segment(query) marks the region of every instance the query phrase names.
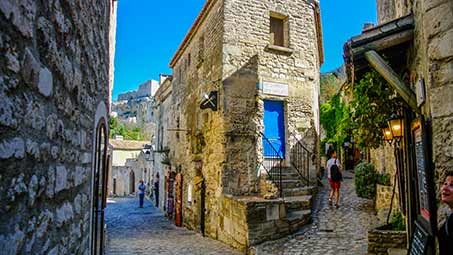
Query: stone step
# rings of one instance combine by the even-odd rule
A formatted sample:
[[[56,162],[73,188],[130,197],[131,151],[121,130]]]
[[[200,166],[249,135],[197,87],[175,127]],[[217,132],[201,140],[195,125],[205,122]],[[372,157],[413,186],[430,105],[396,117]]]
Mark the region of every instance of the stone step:
[[[282,174],[282,180],[300,180],[300,178],[298,174]]]
[[[311,222],[312,218],[311,214],[311,210],[301,210],[297,211],[287,212],[286,221],[290,226],[290,232],[294,233],[295,232],[299,230],[299,228]]]
[[[301,187],[302,185],[302,184],[297,178],[296,180],[292,179],[290,180],[282,180],[282,184],[283,190],[288,189],[296,188],[297,187]]]
[[[287,210],[287,212],[295,211],[300,210],[310,210],[312,205],[312,195],[306,195],[304,196],[299,196],[285,197],[284,199]]]
[[[314,193],[314,189],[316,189],[312,186],[307,186],[303,187],[299,187],[286,189],[283,189],[283,196],[285,197],[298,196],[311,195]]]

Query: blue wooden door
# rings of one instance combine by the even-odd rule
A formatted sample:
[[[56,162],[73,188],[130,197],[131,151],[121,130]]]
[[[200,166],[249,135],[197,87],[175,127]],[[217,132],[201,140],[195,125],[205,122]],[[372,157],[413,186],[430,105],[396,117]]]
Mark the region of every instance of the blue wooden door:
[[[275,156],[276,153],[273,151],[274,148],[283,159],[285,156],[285,137],[284,114],[284,106],[282,101],[276,101],[264,100],[264,135],[269,140],[263,139],[264,156],[267,157]],[[273,146],[269,146],[268,141]]]

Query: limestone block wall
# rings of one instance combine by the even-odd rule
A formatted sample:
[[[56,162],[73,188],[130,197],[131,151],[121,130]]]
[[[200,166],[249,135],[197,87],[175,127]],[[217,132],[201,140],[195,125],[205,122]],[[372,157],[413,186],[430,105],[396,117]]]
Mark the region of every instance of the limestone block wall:
[[[93,134],[96,109],[102,101],[106,107],[109,95],[109,29],[110,1],[104,0],[91,2],[88,6],[84,1],[61,1],[1,0],[0,6],[0,112],[0,251],[5,254],[88,254],[90,235],[90,211]]]
[[[252,1],[225,0],[225,23],[223,45],[223,72],[225,97],[223,101],[226,121],[225,125],[226,131],[236,135],[228,139],[226,145],[228,158],[237,160],[227,161],[224,178],[224,189],[228,192],[234,194],[242,194],[256,191],[257,182],[256,163],[262,157],[261,140],[255,131],[263,131],[263,99],[284,101],[285,112],[286,142],[287,159],[286,164],[290,163],[289,153],[295,141],[292,136],[297,136],[316,156],[318,151],[317,145],[319,130],[317,115],[319,108],[319,66],[318,45],[315,21],[315,2],[301,0],[295,1],[280,0],[276,1]],[[287,16],[289,29],[288,48],[283,50],[273,50],[269,48],[270,40],[270,16],[271,12]],[[280,96],[262,93],[258,88],[265,82],[288,84],[288,96]],[[316,157],[311,168],[311,177],[315,176],[319,165]],[[243,145],[253,143],[255,150]],[[245,138],[240,132],[249,133]]]
[[[368,248],[367,255],[384,255],[388,254],[388,249],[393,248],[400,248],[405,249],[407,246],[407,236],[405,231],[391,231],[383,230],[373,229],[368,231]]]
[[[210,91],[220,91],[222,72],[222,61],[223,5],[223,0],[211,0],[206,2],[207,8],[207,13],[195,30],[176,59],[174,59],[171,104],[172,115],[168,123],[169,127],[180,131],[169,132],[168,141],[170,152],[171,170],[184,173],[184,186],[183,213],[184,223],[187,227],[199,230],[201,210],[200,203],[201,191],[192,189],[193,202],[188,204],[187,197],[190,185],[194,186],[196,177],[204,178],[206,185],[206,202],[205,234],[216,239],[221,202],[222,186],[221,180],[223,163],[225,162],[223,116],[222,105],[217,113],[210,110],[201,110],[199,106],[204,93],[209,94]]]
[[[286,208],[283,200],[270,200],[258,199],[255,197],[236,197],[229,195],[225,195],[222,200],[223,201],[221,209],[219,239],[240,250],[245,251],[251,246],[270,240],[275,240],[290,233],[290,225],[286,220]]]
[[[432,124],[433,160],[435,163],[435,176],[437,183],[437,191],[440,192],[440,187],[444,179],[444,173],[448,170],[453,169],[453,124],[453,80],[453,48],[451,47],[453,39],[453,2],[446,0],[439,0],[427,1],[418,1],[412,7],[415,17],[416,23],[414,44],[415,48],[412,55],[411,67],[415,82],[421,79],[425,82],[426,88],[426,101],[422,108],[423,113],[429,118]]]
[[[223,196],[223,201],[221,209],[221,214],[219,222],[220,228],[219,235],[219,239],[227,243],[233,247],[240,250],[245,251],[246,247],[248,247],[248,235],[247,212],[247,205],[243,202],[239,201],[230,195]]]

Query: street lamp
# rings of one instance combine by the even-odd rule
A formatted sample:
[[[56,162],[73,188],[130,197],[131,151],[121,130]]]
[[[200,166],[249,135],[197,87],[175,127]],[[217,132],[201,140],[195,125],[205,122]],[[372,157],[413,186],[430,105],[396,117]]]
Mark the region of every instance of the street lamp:
[[[403,123],[403,119],[400,115],[392,114],[386,126],[382,128],[384,139],[387,142],[391,145],[394,144],[394,151],[396,167],[396,170],[394,178],[392,195],[389,212],[387,216],[387,224],[389,224],[390,215],[392,211],[396,185],[398,176],[400,176],[403,169],[402,160],[403,159],[402,150],[400,147],[400,143],[404,135],[403,128],[404,128]]]
[[[393,136],[390,128],[388,127],[384,127],[382,128],[384,139],[385,141],[390,143],[391,145],[393,138]]]
[[[391,131],[393,139],[397,141],[398,142],[400,142],[402,137],[404,136],[403,127],[403,118],[395,114],[393,114],[388,122],[389,127]]]
[[[388,121],[387,126],[383,127],[382,129],[384,140],[390,144],[394,143],[395,141],[397,146],[398,145],[404,135],[403,128],[403,119],[399,116],[395,114],[392,114],[392,115]]]

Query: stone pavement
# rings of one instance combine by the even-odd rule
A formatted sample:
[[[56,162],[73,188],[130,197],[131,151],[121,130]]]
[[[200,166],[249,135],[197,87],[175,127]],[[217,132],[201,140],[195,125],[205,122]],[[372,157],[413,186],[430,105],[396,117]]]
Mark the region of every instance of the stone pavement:
[[[228,247],[224,244],[208,238],[204,238],[199,234],[184,228],[178,228],[166,219],[160,211],[153,206],[146,199],[144,208],[138,208],[138,198],[115,198],[109,200],[106,212],[107,236],[107,255],[114,254],[122,255],[135,254],[158,254],[171,255],[182,254],[186,255],[193,254],[198,254],[202,255],[207,254],[241,254],[241,253]]]
[[[344,175],[344,181],[340,190],[340,208],[335,208],[328,205],[327,200],[330,188],[325,178],[323,181],[324,186],[320,191],[314,203],[313,220],[313,224],[306,226],[300,231],[294,235],[275,241],[263,243],[252,249],[257,255],[270,254],[280,254],[284,255],[289,254],[314,255],[346,255],[367,254],[367,231],[369,227],[379,223],[374,213],[372,200],[364,199],[357,197],[354,187],[353,174],[346,172]]]

